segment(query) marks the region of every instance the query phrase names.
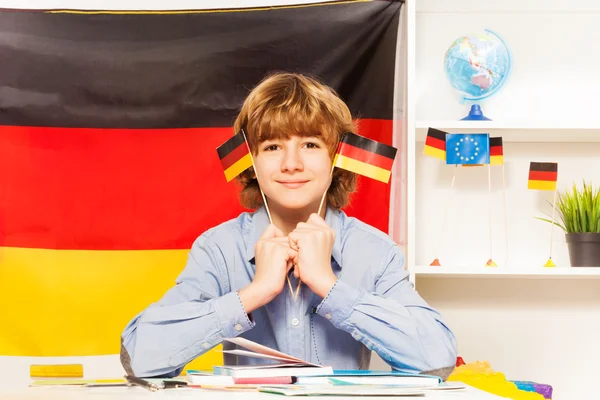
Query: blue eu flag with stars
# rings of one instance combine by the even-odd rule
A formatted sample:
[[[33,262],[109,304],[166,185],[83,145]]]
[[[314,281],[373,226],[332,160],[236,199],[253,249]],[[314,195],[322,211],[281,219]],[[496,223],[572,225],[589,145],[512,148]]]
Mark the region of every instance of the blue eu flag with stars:
[[[483,134],[479,133],[475,134],[452,134],[448,133],[446,136],[446,164],[490,164],[489,134]]]

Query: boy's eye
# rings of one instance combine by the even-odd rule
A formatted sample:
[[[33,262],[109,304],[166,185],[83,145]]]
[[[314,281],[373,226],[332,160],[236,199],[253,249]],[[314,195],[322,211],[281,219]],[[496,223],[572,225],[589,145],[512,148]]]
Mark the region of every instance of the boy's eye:
[[[306,147],[310,149],[314,149],[319,148],[319,145],[317,143],[311,142],[307,142],[305,145]]]
[[[264,151],[273,151],[277,150],[277,145],[273,144],[269,145],[267,145],[264,149]]]

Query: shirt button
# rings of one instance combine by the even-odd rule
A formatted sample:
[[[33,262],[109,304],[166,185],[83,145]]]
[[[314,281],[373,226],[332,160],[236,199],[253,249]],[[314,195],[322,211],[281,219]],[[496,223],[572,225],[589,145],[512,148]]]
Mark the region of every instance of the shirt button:
[[[326,313],[325,315],[326,319],[331,320],[332,318],[332,317],[331,313]]]
[[[206,342],[202,343],[201,347],[205,349],[209,348],[209,344]]]
[[[293,326],[297,326],[299,324],[299,320],[297,318],[293,318],[292,321],[291,320]]]
[[[240,331],[242,330],[242,326],[240,324],[236,324],[234,327],[234,328],[236,331]]]
[[[356,333],[352,333],[354,334],[352,335],[355,340],[359,340],[361,339],[361,335],[359,333],[355,332]]]

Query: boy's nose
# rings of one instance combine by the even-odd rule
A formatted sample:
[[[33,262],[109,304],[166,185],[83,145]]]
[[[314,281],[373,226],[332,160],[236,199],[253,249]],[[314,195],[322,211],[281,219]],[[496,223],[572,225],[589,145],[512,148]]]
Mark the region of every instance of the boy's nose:
[[[303,170],[303,164],[299,153],[295,150],[285,150],[283,156],[281,164],[281,171],[294,171]]]

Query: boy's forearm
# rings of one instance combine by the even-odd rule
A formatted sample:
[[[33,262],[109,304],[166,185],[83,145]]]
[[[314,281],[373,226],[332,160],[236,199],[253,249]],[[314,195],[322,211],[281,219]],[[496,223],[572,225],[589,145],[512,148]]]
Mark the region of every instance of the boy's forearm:
[[[342,281],[338,281],[321,305],[317,309],[318,314],[328,319],[336,327],[349,333],[368,348],[376,352],[393,368],[420,372],[454,366],[456,359],[456,344],[453,334],[439,319],[439,315],[435,310],[419,306],[406,306],[399,301],[392,298],[386,298],[351,287]]]
[[[122,360],[129,358],[130,365],[123,365],[125,369],[129,368],[136,376],[146,377],[175,375],[190,361],[221,343],[226,338],[234,337],[251,329],[254,325],[245,313],[237,293],[233,292],[205,302],[185,302],[168,306],[152,306],[130,323],[123,333],[123,351],[128,354],[122,355]]]

